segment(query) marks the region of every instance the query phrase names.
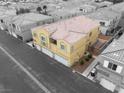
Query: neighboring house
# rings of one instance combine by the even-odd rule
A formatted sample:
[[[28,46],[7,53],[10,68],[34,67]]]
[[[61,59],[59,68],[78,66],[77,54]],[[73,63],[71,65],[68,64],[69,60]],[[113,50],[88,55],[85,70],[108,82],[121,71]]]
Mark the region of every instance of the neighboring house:
[[[57,21],[70,18],[74,16],[76,16],[76,14],[74,13],[72,14],[70,10],[64,9],[60,9],[62,10],[56,10],[48,13],[49,16],[53,17],[54,21]]]
[[[81,5],[80,10],[83,10],[84,13],[89,13],[94,12],[97,8],[96,7],[89,4],[83,4],[85,5]]]
[[[119,39],[112,42],[101,54],[96,60],[97,63],[98,61],[99,65],[97,65],[96,70],[97,68],[96,80],[99,81],[100,84],[104,87],[112,91],[112,92],[117,91],[119,92],[117,93],[124,93],[124,35],[122,35]]]
[[[8,26],[8,30],[10,34],[11,34],[17,38],[18,38],[25,42],[26,41],[30,41],[32,38],[31,29],[38,26],[45,24],[51,23],[53,21],[52,17],[40,14],[30,13],[25,13],[27,14],[22,14],[14,16],[8,24],[9,24]]]
[[[102,34],[107,35],[111,35],[109,34],[113,33],[114,29],[117,27],[121,17],[121,14],[117,12],[113,11],[108,10],[110,9],[102,8],[104,9],[99,9],[98,11],[88,14],[87,16],[91,18],[92,19],[97,20],[100,24],[101,25],[100,29]]]
[[[81,5],[75,8],[72,8],[71,11],[68,9],[62,8],[62,9],[49,12],[48,11],[48,15],[53,17],[55,22],[56,21],[57,21],[70,18],[77,16],[78,16],[90,13],[95,11],[96,9],[96,7],[91,5],[85,4],[83,5]]]
[[[67,66],[71,66],[81,58],[86,50],[87,50],[87,48],[96,42],[99,34],[100,33],[99,28],[100,24],[90,19],[85,17],[86,16],[79,16],[77,17],[76,17],[58,22],[47,25],[46,25],[32,29],[33,41],[33,42],[37,49],[41,51],[51,57],[63,64]]]
[[[89,4],[83,4],[85,5],[81,5],[76,8],[72,9],[71,12],[77,15],[84,15],[90,13],[91,13],[97,10],[97,8],[96,7]]]
[[[5,19],[8,21],[10,21],[6,19],[8,19],[16,15],[16,10],[14,9],[5,9],[0,7],[0,29],[2,30],[6,30],[7,29],[7,25],[6,24]]]
[[[120,26],[124,27],[124,2],[120,3],[114,5],[110,7],[107,8],[111,10],[109,11],[114,11],[120,13],[121,13],[121,18],[119,23],[119,27]]]
[[[121,13],[122,17],[124,16],[124,2],[116,4],[115,4],[107,8],[111,10],[109,11],[113,11]]]

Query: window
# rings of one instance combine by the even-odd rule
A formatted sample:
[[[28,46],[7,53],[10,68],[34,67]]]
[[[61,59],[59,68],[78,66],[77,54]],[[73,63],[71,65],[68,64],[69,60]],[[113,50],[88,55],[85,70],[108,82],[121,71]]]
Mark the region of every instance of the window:
[[[50,38],[50,42],[56,45],[57,45],[57,41],[54,39]]]
[[[117,65],[108,61],[105,60],[103,66],[117,72],[117,73],[121,73],[122,69],[122,66]]]
[[[60,43],[60,49],[65,51],[66,49],[66,47],[64,43]]]
[[[34,35],[32,36],[37,37],[37,34],[35,33],[32,34]]]
[[[116,70],[117,69],[117,65],[113,64],[112,70]]]
[[[112,63],[109,63],[108,66],[108,68],[114,70],[114,72],[117,68],[117,65]]]
[[[65,46],[61,44],[61,49],[64,50],[65,48]]]
[[[105,26],[105,22],[100,22],[101,27],[102,26]]]
[[[90,32],[89,36],[93,35],[92,34],[92,32]]]
[[[46,38],[43,36],[41,36],[41,44],[44,46],[46,46]]]
[[[112,63],[109,63],[108,65],[108,69],[109,67],[111,70],[112,66]]]
[[[43,36],[41,36],[41,40],[44,41],[45,41],[45,37]]]
[[[71,52],[75,51],[74,50],[74,46],[71,46]]]

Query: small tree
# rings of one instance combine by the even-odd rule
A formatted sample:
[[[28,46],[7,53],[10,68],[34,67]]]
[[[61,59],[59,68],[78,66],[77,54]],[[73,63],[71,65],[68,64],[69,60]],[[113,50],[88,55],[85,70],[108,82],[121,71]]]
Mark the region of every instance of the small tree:
[[[47,11],[45,10],[47,10],[47,6],[45,4],[43,7],[45,15],[46,13],[47,15]]]
[[[90,59],[87,55],[85,58],[86,61],[89,61]]]
[[[43,10],[42,9],[41,7],[37,7],[36,11],[37,10],[39,13]]]
[[[90,53],[89,52],[88,56],[91,60],[92,57],[92,54]]]

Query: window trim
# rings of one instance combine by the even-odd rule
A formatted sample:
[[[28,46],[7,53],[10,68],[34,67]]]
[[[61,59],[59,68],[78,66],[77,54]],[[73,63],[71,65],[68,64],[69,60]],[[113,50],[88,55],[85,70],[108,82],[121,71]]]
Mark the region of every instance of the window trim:
[[[43,34],[41,34],[40,39],[41,44],[44,46],[46,46],[46,36]],[[44,40],[42,38],[43,36]]]
[[[64,51],[66,51],[66,46],[64,42],[61,42],[60,45],[60,49]],[[63,50],[61,46],[64,46],[64,48]]]

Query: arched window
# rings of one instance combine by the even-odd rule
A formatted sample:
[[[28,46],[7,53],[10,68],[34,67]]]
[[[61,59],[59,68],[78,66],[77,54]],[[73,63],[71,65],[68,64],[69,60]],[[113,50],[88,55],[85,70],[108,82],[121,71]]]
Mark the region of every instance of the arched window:
[[[46,36],[43,34],[41,34],[40,41],[41,39],[41,44],[44,46],[46,46]]]
[[[66,47],[65,43],[61,42],[60,45],[60,49],[64,51],[66,51]]]

